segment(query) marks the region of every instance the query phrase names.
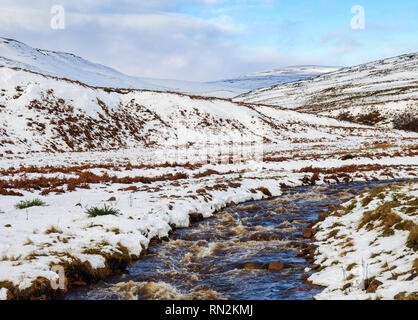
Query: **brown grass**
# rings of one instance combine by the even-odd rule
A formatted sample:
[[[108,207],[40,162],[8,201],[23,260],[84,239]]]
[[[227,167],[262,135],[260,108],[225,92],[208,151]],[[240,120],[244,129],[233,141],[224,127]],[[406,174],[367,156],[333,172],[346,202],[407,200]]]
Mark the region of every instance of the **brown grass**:
[[[414,225],[411,229],[407,241],[407,246],[415,250],[416,252],[418,249],[418,225]]]
[[[397,300],[418,300],[418,294],[417,292],[409,293],[409,294],[406,292],[402,292],[396,295],[395,295],[394,299]]]
[[[103,253],[98,249],[90,249],[83,252],[86,254],[97,254],[103,256],[105,259],[105,268],[99,269],[93,269],[88,261],[82,262],[68,254],[66,255],[69,260],[60,264],[64,267],[68,288],[71,288],[73,284],[82,283],[86,284],[96,282],[104,279],[114,273],[123,271],[130,263],[141,258],[134,255],[130,255],[128,249],[120,244],[116,248],[120,251],[111,254]],[[8,289],[8,293],[7,298],[11,300],[43,300],[56,298],[64,292],[59,290],[56,291],[52,289],[50,281],[44,278],[38,278],[30,287],[24,290],[21,290],[10,281],[0,282],[0,288],[4,288]]]
[[[269,197],[273,197],[272,196],[271,192],[266,188],[264,187],[260,187],[255,190],[257,190],[261,192],[265,195]]]
[[[168,174],[152,177],[137,176],[135,177],[125,177],[109,176],[108,174],[98,175],[88,171],[86,172],[77,172],[78,178],[58,178],[54,177],[50,178],[44,177],[35,178],[31,179],[23,177],[19,179],[3,180],[0,181],[0,191],[10,192],[9,189],[30,191],[39,190],[43,190],[44,195],[52,191],[59,192],[65,192],[61,187],[67,185],[67,191],[72,191],[79,187],[84,189],[89,188],[89,184],[103,184],[107,183],[128,184],[139,183],[148,184],[159,181],[174,181],[188,178],[188,175],[184,173]]]
[[[402,222],[402,218],[397,214],[392,212],[392,208],[399,206],[399,202],[395,201],[386,202],[374,210],[365,211],[359,225],[358,230],[366,226],[367,230],[371,230],[377,227],[383,227],[383,236],[389,236],[394,234],[392,227]]]

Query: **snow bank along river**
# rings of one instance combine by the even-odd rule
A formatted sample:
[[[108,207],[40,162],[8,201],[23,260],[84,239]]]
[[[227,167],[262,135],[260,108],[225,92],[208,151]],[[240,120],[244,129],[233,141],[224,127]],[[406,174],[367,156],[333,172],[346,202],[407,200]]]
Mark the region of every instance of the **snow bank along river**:
[[[196,223],[190,228],[176,230],[169,240],[151,245],[148,253],[145,257],[128,268],[126,272],[113,276],[102,282],[72,290],[66,294],[65,299],[237,299],[312,299],[324,289],[310,284],[306,280],[318,266],[312,265],[313,259],[302,257],[300,253],[308,248],[312,241],[305,231],[307,226],[317,220],[319,214],[327,209],[331,205],[335,205],[351,198],[365,189],[371,189],[388,181],[373,181],[317,186],[306,186],[290,188],[280,196],[269,200],[254,201],[230,207],[208,219]]]

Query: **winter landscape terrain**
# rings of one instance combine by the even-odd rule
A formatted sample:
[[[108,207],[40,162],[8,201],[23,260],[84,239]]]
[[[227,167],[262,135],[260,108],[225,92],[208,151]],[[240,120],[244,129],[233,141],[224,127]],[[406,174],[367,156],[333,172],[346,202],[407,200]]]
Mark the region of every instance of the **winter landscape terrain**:
[[[316,77],[285,84],[257,90],[246,93],[236,98],[235,101],[243,101],[251,103],[260,103],[290,108],[294,110],[359,122],[372,125],[378,124],[393,127],[393,120],[400,115],[407,113],[416,114],[418,109],[418,84],[417,80],[418,54],[414,53],[342,69]]]
[[[172,91],[205,96],[212,96],[224,98],[231,98],[254,89],[263,88],[273,85],[303,79],[339,69],[335,67],[302,66],[286,68],[248,75],[232,79],[207,82],[199,82],[142,78],[128,76],[113,69],[102,65],[93,63],[72,54],[61,52],[57,52],[33,48],[21,42],[11,39],[0,38],[0,65],[23,69],[46,75],[80,81],[88,85],[99,87],[110,87]]]
[[[417,266],[417,199],[418,133],[407,130],[396,130],[389,125],[395,114],[409,109],[417,113],[417,96],[418,54],[412,54],[335,71],[335,67],[296,67],[205,84],[134,78],[69,54],[34,49],[17,41],[0,39],[0,299],[49,299],[60,293],[50,285],[60,277],[53,266],[63,266],[67,288],[103,279],[142,257],[152,243],[169,237],[173,229],[188,227],[192,221],[210,217],[229,205],[281,195],[286,188],[304,185],[320,185],[358,181],[406,179],[410,180],[365,193],[333,210],[319,222],[306,230],[314,235],[316,271],[306,281],[326,287],[316,299],[377,299],[416,298],[418,289]],[[368,126],[348,117],[344,122],[340,114],[348,110],[352,116],[375,111],[384,119]],[[360,281],[350,274],[367,259],[369,273]],[[241,94],[246,91],[289,81],[293,82]]]

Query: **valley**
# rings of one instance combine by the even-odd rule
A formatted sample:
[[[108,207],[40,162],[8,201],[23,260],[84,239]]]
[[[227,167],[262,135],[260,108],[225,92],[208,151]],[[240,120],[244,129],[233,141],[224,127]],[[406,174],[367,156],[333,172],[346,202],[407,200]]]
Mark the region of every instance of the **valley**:
[[[52,267],[61,266],[65,272],[66,289],[98,282],[125,269],[144,257],[149,247],[170,237],[173,232],[245,202],[270,199],[302,186],[317,186],[321,191],[335,184],[386,181],[405,179],[416,185],[418,160],[418,133],[408,130],[395,130],[389,125],[392,111],[416,107],[416,53],[350,69],[342,69],[311,78],[247,93],[237,98],[207,96],[198,91],[151,85],[129,79],[113,70],[92,65],[71,55],[35,50],[9,40],[2,40],[2,47],[13,44],[9,50],[23,50],[17,55],[15,51],[0,60],[0,299],[53,299],[63,293],[50,287],[60,279]],[[359,111],[363,105],[379,105],[379,112],[387,117],[375,126],[336,119],[342,110]],[[409,295],[416,291],[416,279],[401,281],[411,281],[412,285],[400,287]],[[380,294],[390,299],[402,292],[387,290]],[[61,72],[50,62],[51,57],[60,61]],[[319,298],[333,298],[333,292],[325,291]],[[304,75],[323,72],[315,68],[306,70]],[[331,260],[332,254],[325,250],[320,257]],[[416,210],[407,218],[416,225]],[[407,237],[406,230],[395,229],[394,233]],[[318,282],[332,286],[322,279],[323,272],[318,274]],[[351,297],[364,297],[355,288]],[[415,262],[412,258],[407,260],[409,271]],[[11,55],[26,59],[12,62]],[[417,191],[404,191],[414,197]],[[354,89],[366,92],[363,97]],[[415,200],[399,196],[406,202]],[[366,297],[379,298],[379,293]],[[379,78],[377,83],[371,74]]]

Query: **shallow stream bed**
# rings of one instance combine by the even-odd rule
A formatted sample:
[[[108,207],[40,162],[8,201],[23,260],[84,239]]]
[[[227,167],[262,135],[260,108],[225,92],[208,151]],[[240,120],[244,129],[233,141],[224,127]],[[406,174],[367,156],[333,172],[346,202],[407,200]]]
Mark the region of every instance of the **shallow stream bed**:
[[[338,204],[356,195],[363,190],[374,188],[380,184],[394,181],[375,181],[317,186],[306,186],[288,189],[281,196],[268,200],[254,201],[230,207],[203,221],[195,223],[189,228],[176,230],[170,240],[150,247],[148,255],[129,267],[125,273],[111,277],[105,281],[72,290],[65,295],[64,299],[214,299],[255,300],[259,299],[276,300],[290,299],[295,300],[311,299],[323,289],[305,283],[302,279],[314,272],[310,263],[296,254],[301,245],[312,240],[302,238],[302,231],[311,222],[316,220],[321,212],[327,210],[328,206]],[[268,264],[279,260],[284,265],[274,268],[282,270],[268,270]]]

